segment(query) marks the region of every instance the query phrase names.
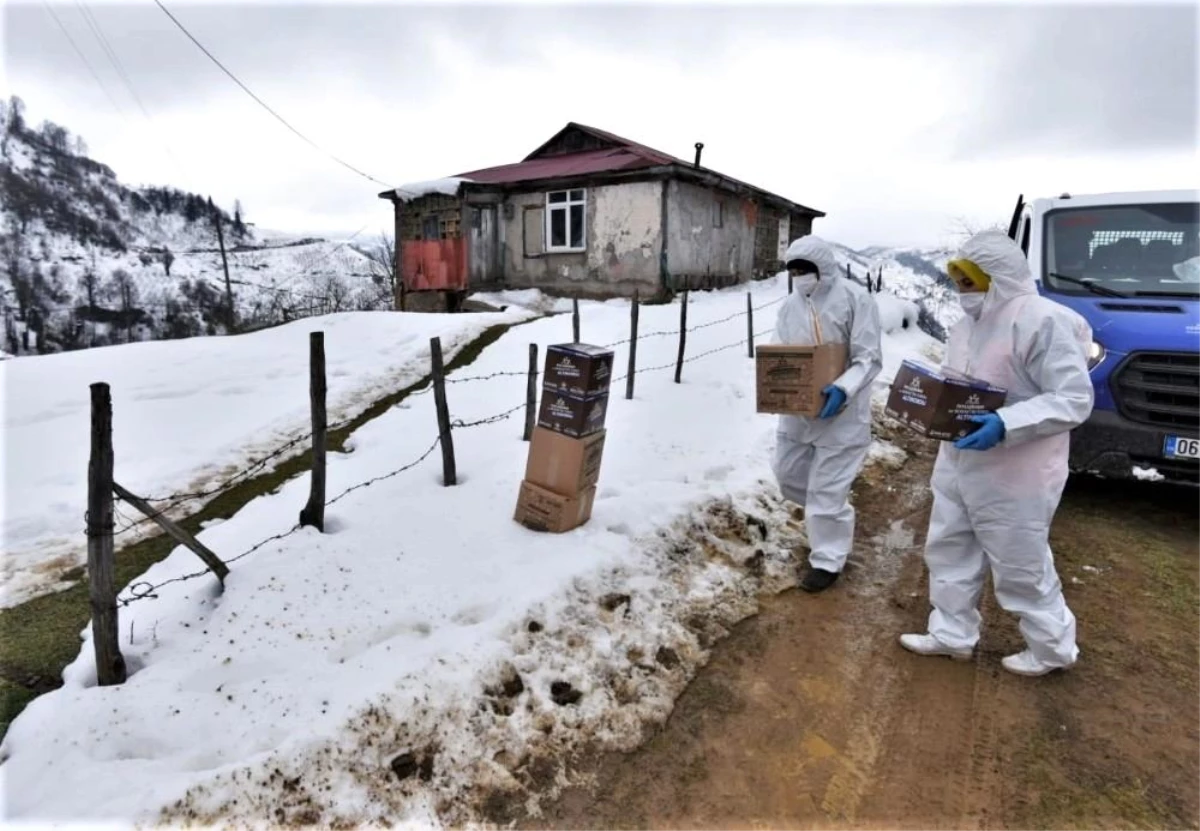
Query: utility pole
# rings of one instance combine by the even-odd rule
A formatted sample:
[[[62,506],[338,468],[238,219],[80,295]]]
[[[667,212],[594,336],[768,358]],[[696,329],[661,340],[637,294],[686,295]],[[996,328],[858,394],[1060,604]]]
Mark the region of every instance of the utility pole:
[[[235,322],[233,300],[231,283],[223,237],[220,213],[216,208],[210,196],[208,200],[208,204],[216,230],[224,274],[226,291],[227,331],[230,335],[233,331]]]

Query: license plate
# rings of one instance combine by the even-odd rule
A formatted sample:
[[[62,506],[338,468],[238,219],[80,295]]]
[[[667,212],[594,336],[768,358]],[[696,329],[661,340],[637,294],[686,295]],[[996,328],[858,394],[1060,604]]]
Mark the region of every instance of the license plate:
[[[1164,456],[1171,458],[1177,458],[1200,459],[1200,439],[1172,436],[1168,436],[1165,441]]]

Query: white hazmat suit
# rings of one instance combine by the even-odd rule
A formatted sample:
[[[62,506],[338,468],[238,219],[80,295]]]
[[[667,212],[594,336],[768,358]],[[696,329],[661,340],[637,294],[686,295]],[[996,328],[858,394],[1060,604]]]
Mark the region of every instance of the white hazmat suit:
[[[958,257],[971,261],[992,279],[982,306],[953,326],[948,338],[946,366],[1008,390],[1006,405],[996,411],[1005,428],[1002,441],[988,450],[959,450],[948,442],[941,445],[931,481],[934,499],[925,553],[930,579],[929,635],[950,652],[968,656],[979,639],[981,618],[978,607],[989,565],[999,606],[1018,616],[1028,651],[1006,659],[1006,668],[1032,675],[1071,665],[1077,660],[1076,621],[1066,604],[1047,537],[1068,476],[1069,431],[1086,420],[1094,403],[1087,362],[1092,333],[1086,321],[1072,310],[1038,295],[1026,258],[1018,246],[1001,232],[985,232],[967,241]]]
[[[811,567],[840,574],[852,548],[856,513],[848,501],[850,487],[863,466],[871,441],[870,385],[882,367],[881,328],[877,306],[865,289],[842,277],[832,248],[824,241],[811,235],[795,240],[788,248],[783,261],[806,260],[818,266],[819,278],[810,293],[798,289],[785,301],[778,315],[775,336],[777,344],[815,345],[824,342],[848,345],[848,368],[833,384],[843,390],[847,400],[841,412],[829,420],[787,415],[779,417],[774,469],[783,496],[805,507],[805,520],[811,551]]]

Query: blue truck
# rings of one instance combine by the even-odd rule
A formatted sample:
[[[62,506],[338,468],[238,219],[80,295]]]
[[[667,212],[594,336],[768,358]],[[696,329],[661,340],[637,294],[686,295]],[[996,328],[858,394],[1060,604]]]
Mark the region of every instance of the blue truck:
[[[1029,201],[1018,198],[1008,233],[1025,251],[1041,294],[1076,311],[1086,319],[1094,332],[1088,363],[1095,391],[1095,407],[1089,420],[1071,433],[1071,470],[1113,478],[1156,478],[1193,483],[1200,483],[1200,190],[1175,190],[1062,196]]]

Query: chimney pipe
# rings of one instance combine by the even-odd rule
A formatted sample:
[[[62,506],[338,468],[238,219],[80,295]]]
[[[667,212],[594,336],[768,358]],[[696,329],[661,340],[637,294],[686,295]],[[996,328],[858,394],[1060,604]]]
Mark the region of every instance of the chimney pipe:
[[[700,168],[701,155],[704,145],[702,142],[697,142],[695,145],[696,154],[695,152],[694,168]]]

